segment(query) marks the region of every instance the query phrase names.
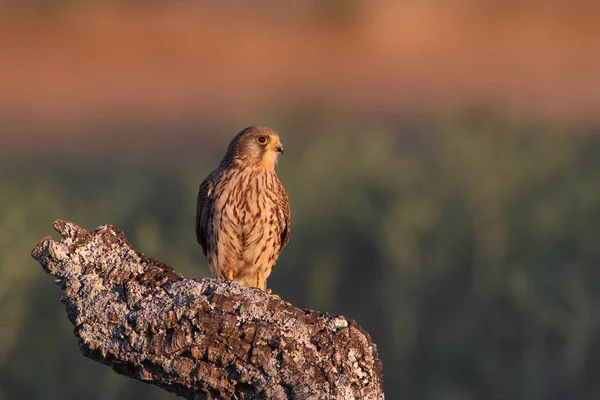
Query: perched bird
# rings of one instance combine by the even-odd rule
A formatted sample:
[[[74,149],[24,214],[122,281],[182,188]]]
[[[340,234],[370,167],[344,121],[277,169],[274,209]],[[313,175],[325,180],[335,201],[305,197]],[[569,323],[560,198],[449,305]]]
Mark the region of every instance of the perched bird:
[[[200,184],[197,202],[196,225],[196,237],[204,252],[212,271],[221,279],[227,278],[249,287],[257,287],[267,292],[266,282],[283,248],[288,242],[290,234],[290,209],[287,193],[276,175],[275,168],[279,155],[285,151],[277,133],[267,127],[248,127],[237,134],[232,140],[219,166]]]

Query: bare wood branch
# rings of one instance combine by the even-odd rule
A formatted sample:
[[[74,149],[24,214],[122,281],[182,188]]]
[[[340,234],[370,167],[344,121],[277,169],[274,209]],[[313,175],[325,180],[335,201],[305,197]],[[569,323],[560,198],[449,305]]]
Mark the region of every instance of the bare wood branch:
[[[62,235],[60,242],[46,236],[33,250],[32,255],[61,287],[63,301],[84,355],[112,367],[116,372],[141,381],[154,384],[187,399],[211,399],[226,398],[249,399],[382,399],[382,365],[370,336],[353,321],[342,317],[296,308],[257,289],[246,288],[232,282],[212,279],[186,279],[171,268],[134,250],[123,233],[113,226],[105,225],[88,232],[72,223],[59,220],[54,223],[54,229]]]

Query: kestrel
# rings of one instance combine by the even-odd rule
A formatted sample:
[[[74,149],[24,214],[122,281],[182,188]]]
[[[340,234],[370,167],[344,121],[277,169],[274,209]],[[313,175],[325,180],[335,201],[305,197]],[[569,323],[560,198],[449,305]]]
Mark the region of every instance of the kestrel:
[[[290,234],[290,210],[287,193],[276,175],[275,168],[279,155],[283,152],[283,146],[277,133],[267,127],[248,127],[236,135],[232,140],[219,166],[200,184],[197,202],[196,225],[196,237],[203,250],[211,269],[219,278],[232,280],[249,287],[256,287],[267,291],[266,282],[277,260],[282,249],[288,242]]]

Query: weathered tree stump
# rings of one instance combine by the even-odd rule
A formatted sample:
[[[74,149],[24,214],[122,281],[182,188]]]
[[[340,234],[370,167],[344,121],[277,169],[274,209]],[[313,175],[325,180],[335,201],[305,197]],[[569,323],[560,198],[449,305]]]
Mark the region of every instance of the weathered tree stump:
[[[370,336],[351,320],[310,310],[300,310],[257,289],[243,287],[233,282],[213,279],[186,279],[168,266],[134,250],[123,233],[113,226],[105,225],[88,232],[73,223],[58,220],[53,225],[63,238],[58,242],[47,236],[33,250],[32,255],[56,280],[62,290],[62,299],[84,355],[112,367],[116,372],[141,381],[154,384],[187,399],[382,399],[382,365]]]

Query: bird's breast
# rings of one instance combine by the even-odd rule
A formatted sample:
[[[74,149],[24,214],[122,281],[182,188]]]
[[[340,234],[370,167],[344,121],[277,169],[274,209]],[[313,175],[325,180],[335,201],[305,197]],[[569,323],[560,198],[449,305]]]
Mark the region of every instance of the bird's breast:
[[[218,223],[219,227],[228,232],[229,239],[241,250],[269,234],[268,222],[273,220],[273,214],[277,212],[277,200],[274,190],[276,183],[277,175],[260,171],[244,171],[235,173],[225,174],[219,182],[215,191],[215,207],[213,215],[214,221]]]

